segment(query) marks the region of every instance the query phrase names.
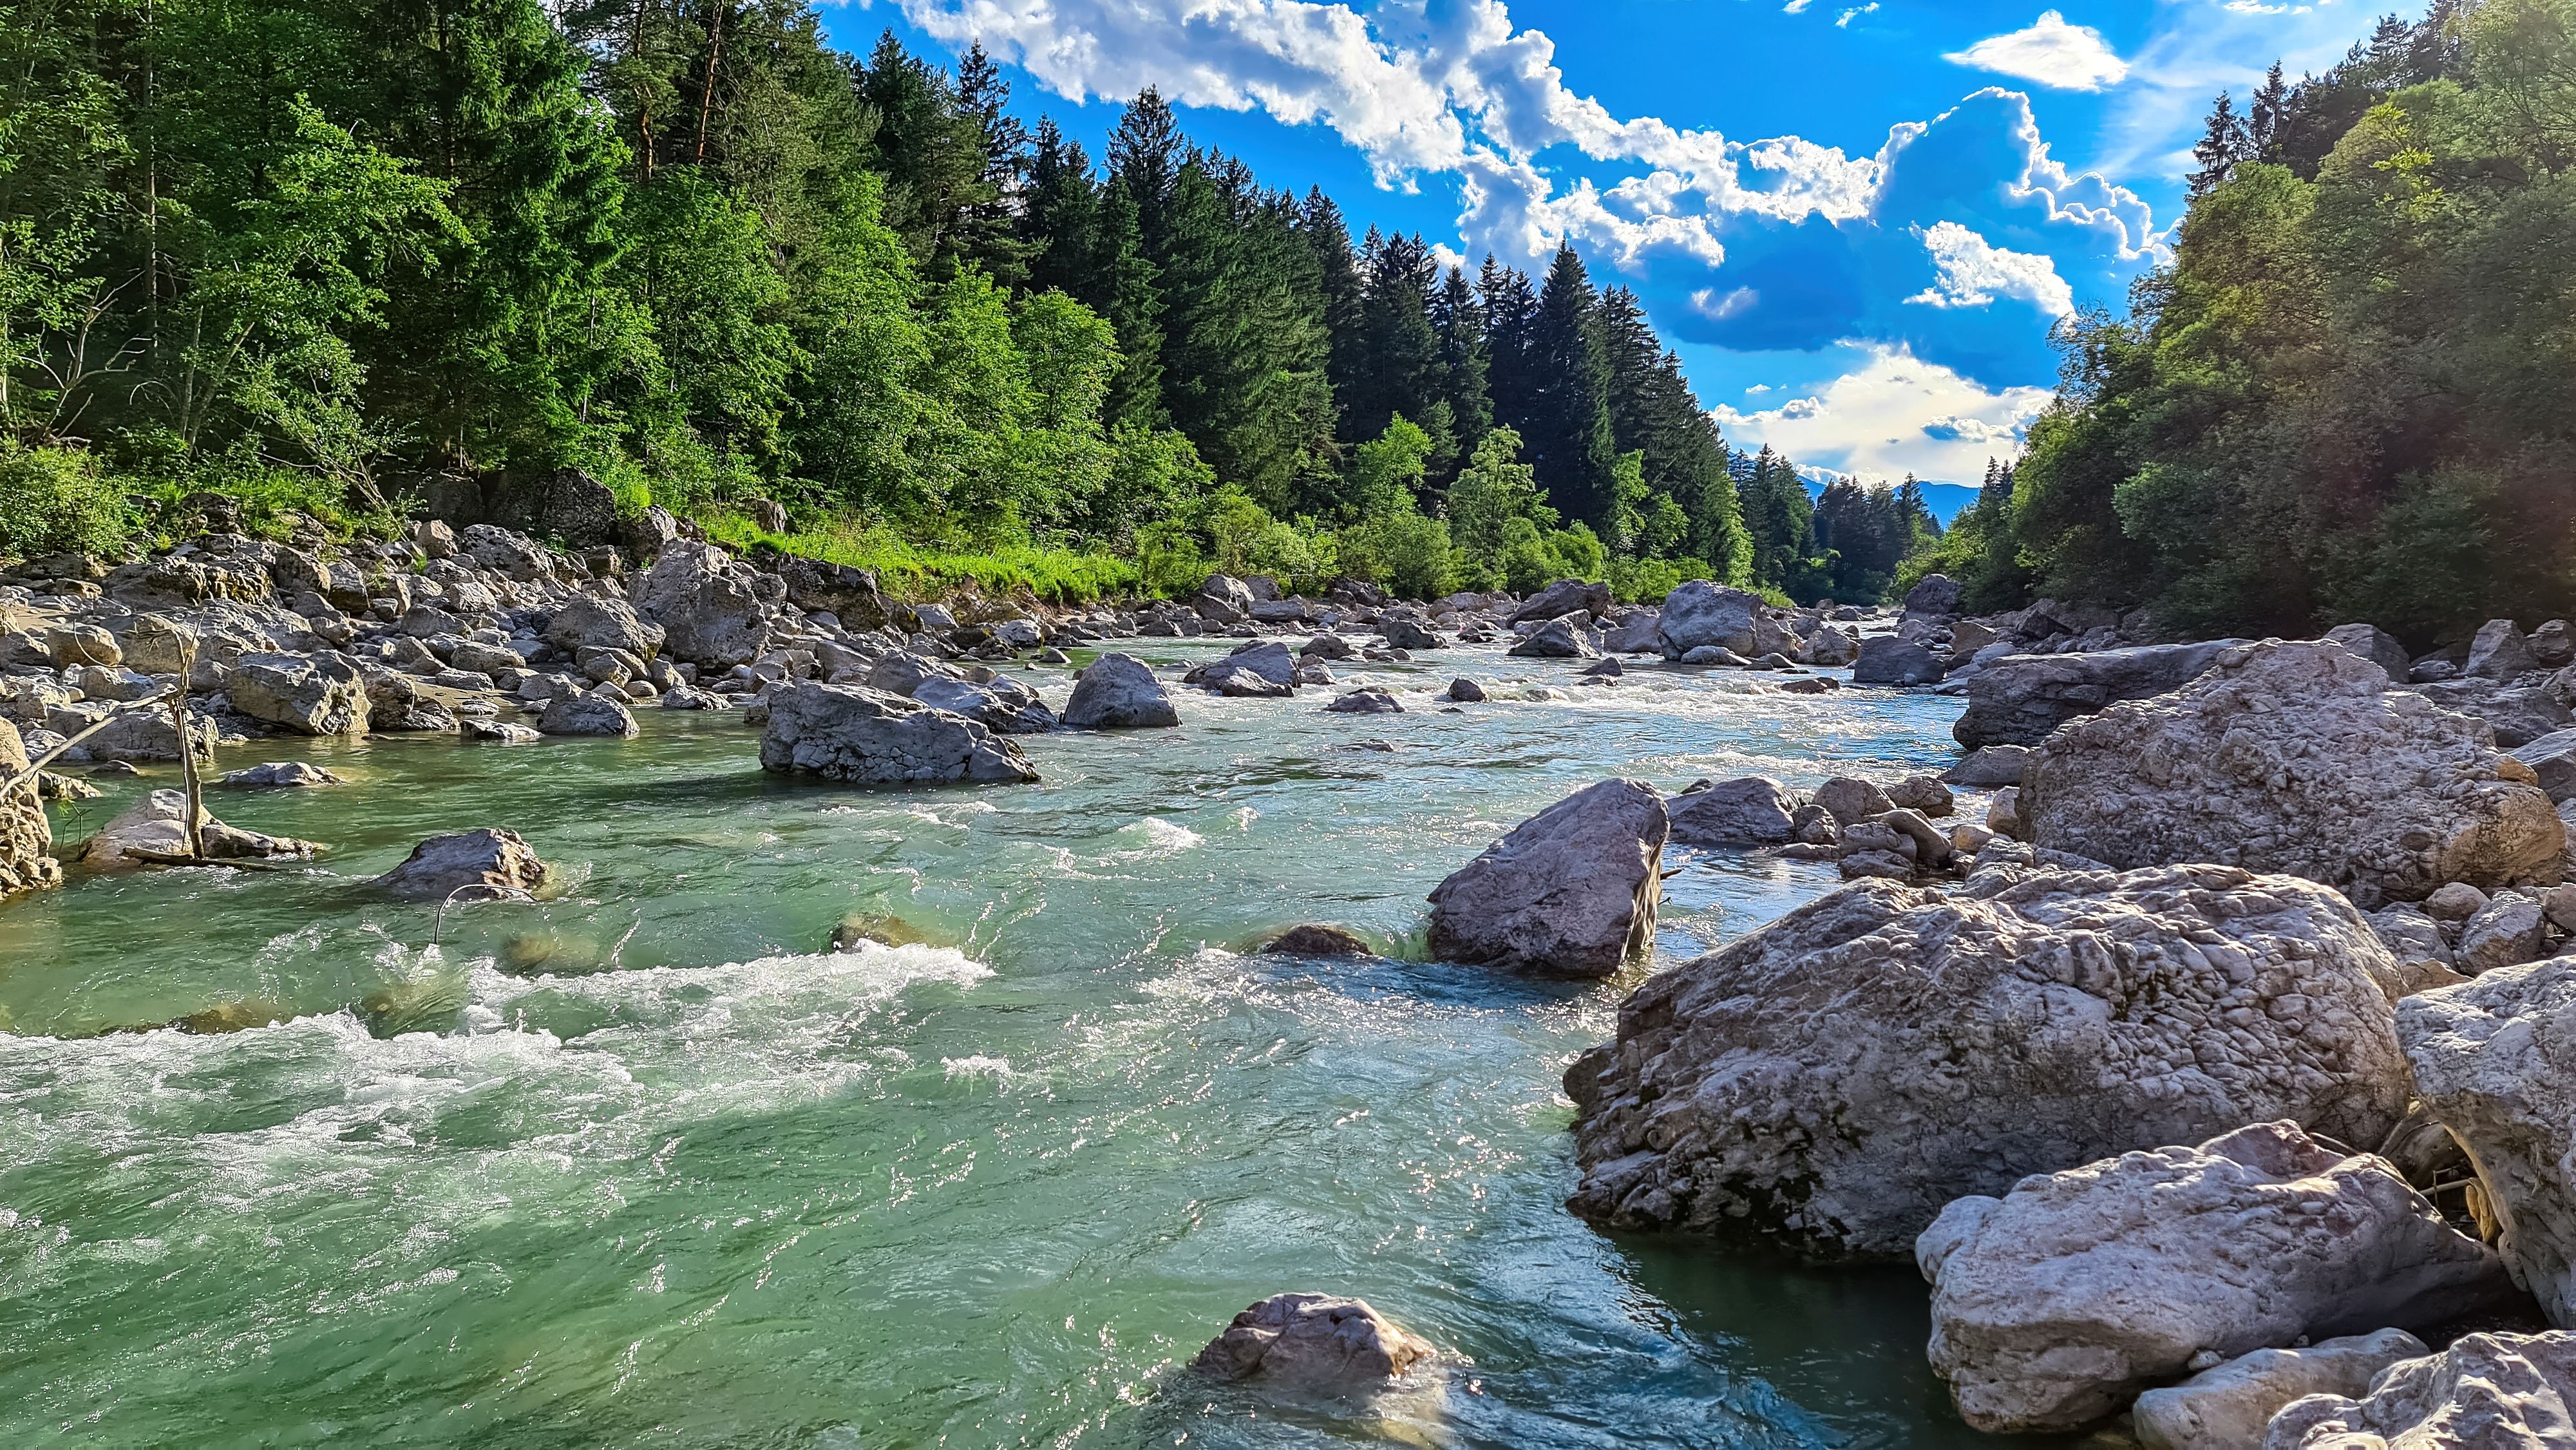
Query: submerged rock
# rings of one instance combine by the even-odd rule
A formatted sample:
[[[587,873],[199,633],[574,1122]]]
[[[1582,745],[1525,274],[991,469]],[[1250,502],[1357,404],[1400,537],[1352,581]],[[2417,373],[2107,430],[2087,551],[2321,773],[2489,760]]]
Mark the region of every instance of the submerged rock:
[[[1967,1422],[1981,1431],[2011,1433],[2076,1429],[2118,1411],[2140,1392],[2182,1374],[2196,1355],[2237,1356],[2308,1336],[2427,1325],[2501,1306],[2513,1293],[2494,1251],[2454,1229],[2381,1158],[2326,1147],[2287,1121],[2248,1126],[2198,1145],[2138,1152],[2020,1181],[2002,1198],[1972,1196],[1952,1202],[1920,1239],[1920,1267],[1933,1285],[1930,1357]]]
[[[1984,870],[1956,890],[1916,890],[1878,880],[1854,883],[1709,955],[1651,977],[1621,1008],[1617,1040],[1582,1056],[1567,1072],[1582,1179],[1569,1205],[1585,1219],[1616,1229],[1687,1231],[1829,1258],[1901,1258],[1944,1205],[1963,1195],[2003,1193],[2018,1179],[2140,1148],[2203,1140],[2252,1120],[2291,1119],[2347,1142],[2378,1143],[2406,1104],[2406,1071],[2377,974],[2394,966],[2367,924],[2338,895],[2310,883],[2214,865],[2140,871]]]
[[[2389,691],[2379,667],[2334,644],[2267,641],[2221,651],[2206,674],[2170,696],[2120,704],[2051,735],[2025,772],[2018,803],[2033,844],[2126,867],[2208,861],[2295,874],[2339,888],[2363,907],[2422,898],[2444,883],[2463,881],[2489,888],[2541,878],[2555,882],[2567,833],[2528,767],[2492,747],[2484,728],[2403,691]]]
[[[2474,1333],[2462,1336],[2441,1353],[2393,1365],[2359,1395],[2320,1394],[2292,1402],[2273,1418],[2260,1444],[2263,1450],[2543,1450],[2576,1444],[2576,1333],[2556,1332],[2540,1334]]]
[[[313,787],[346,783],[346,778],[309,762],[272,762],[226,773],[214,784],[231,788],[272,788]]]
[[[770,772],[811,776],[860,785],[1033,782],[1039,777],[1017,745],[974,721],[906,697],[863,687],[802,684],[772,692],[760,751],[762,767]]]
[[[1338,697],[1323,708],[1328,713],[1359,714],[1403,713],[1403,707],[1387,690],[1376,688],[1363,688]]]
[[[1163,687],[1145,663],[1124,653],[1103,654],[1077,676],[1075,686],[1062,718],[1065,725],[1077,729],[1112,729],[1170,727],[1180,724],[1178,713]]]
[[[1481,684],[1472,678],[1459,677],[1453,679],[1446,693],[1446,698],[1455,703],[1481,703],[1488,699],[1487,693]]]
[[[1663,800],[1650,785],[1615,779],[1586,788],[1531,818],[1433,890],[1429,947],[1438,959],[1564,975],[1599,977],[1611,975],[1651,942],[1660,894],[1660,860],[1670,825]]]
[[[1283,1293],[1248,1307],[1190,1363],[1192,1371],[1222,1381],[1256,1380],[1303,1390],[1346,1393],[1375,1391],[1436,1356],[1430,1346],[1406,1333],[1363,1300],[1315,1293]]]
[[[518,833],[503,828],[480,828],[432,836],[419,843],[402,863],[373,881],[376,887],[399,900],[431,903],[483,901],[532,901],[545,882],[548,869]]]
[[[1376,953],[1365,939],[1345,929],[1328,925],[1306,924],[1293,927],[1273,938],[1261,948],[1261,954],[1303,957],[1373,957]]]

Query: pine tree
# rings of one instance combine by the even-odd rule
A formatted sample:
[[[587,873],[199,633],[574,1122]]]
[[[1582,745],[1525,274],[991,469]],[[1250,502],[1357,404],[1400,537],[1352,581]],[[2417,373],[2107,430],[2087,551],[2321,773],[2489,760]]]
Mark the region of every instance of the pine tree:
[[[2254,95],[2249,112],[2246,145],[2249,159],[2271,160],[2277,155],[2278,145],[2287,116],[2289,93],[2281,63],[2276,60],[2271,66],[2263,84]]]
[[[1316,258],[1329,344],[1328,375],[1343,419],[1336,434],[1346,442],[1377,435],[1352,431],[1347,412],[1355,392],[1366,346],[1362,333],[1363,286],[1346,223],[1339,207],[1316,186],[1309,191],[1301,207],[1299,231]]]
[[[1436,473],[1454,470],[1455,424],[1446,414],[1439,341],[1430,321],[1428,293],[1436,271],[1421,237],[1381,237],[1372,228],[1365,251],[1367,266],[1360,309],[1358,348],[1346,390],[1337,390],[1345,442],[1374,438],[1382,434],[1394,416],[1402,415],[1432,434]],[[1431,426],[1435,407],[1442,414],[1439,427]]]
[[[956,105],[977,161],[975,184],[962,202],[953,247],[962,261],[979,267],[1005,288],[1024,284],[1032,248],[1018,234],[1017,220],[1028,181],[1030,136],[1020,122],[1008,113],[1009,84],[977,41],[960,59],[955,86]]]
[[[1110,177],[1124,184],[1133,207],[1144,253],[1158,267],[1168,267],[1171,261],[1170,210],[1188,148],[1173,112],[1154,87],[1148,86],[1125,109],[1109,141],[1106,161]]]
[[[1489,391],[1489,354],[1482,306],[1459,268],[1452,267],[1431,306],[1431,321],[1438,344],[1441,396],[1447,404],[1460,458],[1471,457],[1493,424],[1493,406]],[[1446,476],[1433,480],[1445,488]]]
[[[1019,238],[1029,257],[1025,284],[1031,291],[1060,290],[1102,311],[1109,290],[1093,265],[1095,241],[1100,221],[1100,190],[1082,146],[1065,138],[1051,118],[1042,118],[1034,136],[1027,172],[1025,202],[1018,224]]]
[[[1535,323],[1538,309],[1537,296],[1526,273],[1499,264],[1490,253],[1481,268],[1478,290],[1486,320],[1490,390],[1496,424],[1514,428],[1526,436],[1532,427],[1537,374],[1532,352]]]
[[[1571,518],[1587,523],[1612,547],[1618,546],[1614,478],[1617,459],[1608,403],[1609,369],[1596,307],[1598,300],[1580,259],[1569,246],[1561,246],[1549,268],[1529,330],[1530,414],[1526,431],[1533,464],[1552,505]]]
[[[2250,147],[2245,125],[2237,114],[2230,94],[2221,92],[2206,125],[2204,136],[2192,152],[2197,167],[2189,179],[2190,194],[2199,197],[2232,177],[2235,166],[2249,155]]]

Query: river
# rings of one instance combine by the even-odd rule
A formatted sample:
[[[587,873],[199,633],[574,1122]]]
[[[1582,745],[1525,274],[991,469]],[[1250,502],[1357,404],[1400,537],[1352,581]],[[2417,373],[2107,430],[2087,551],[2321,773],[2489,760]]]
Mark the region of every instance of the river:
[[[1947,1446],[1974,1443],[1923,1366],[1924,1290],[1910,1269],[1826,1272],[1595,1233],[1560,1207],[1573,1178],[1559,1075],[1641,977],[1569,986],[1413,961],[1329,966],[1250,955],[1270,931],[1309,919],[1418,943],[1425,891],[1520,819],[1600,777],[1898,775],[1949,761],[1957,702],[1914,693],[1751,694],[1740,676],[1633,671],[1618,687],[1574,689],[1573,666],[1460,649],[1420,667],[1336,666],[1349,681],[1424,685],[1475,672],[1498,699],[1451,714],[1418,692],[1402,716],[1327,716],[1322,699],[1224,701],[1180,691],[1181,730],[1024,738],[1042,786],[879,795],[766,779],[739,718],[645,712],[643,739],[493,747],[396,736],[343,745],[260,742],[224,762],[311,758],[353,778],[342,788],[213,796],[233,824],[330,843],[312,872],[176,871],[84,880],[0,916],[0,1444],[15,1446],[866,1447],[1435,1445],[1469,1447]],[[1441,1389],[1367,1424],[1212,1392],[1178,1368],[1244,1304],[1291,1287],[1359,1293],[1452,1357]],[[358,886],[430,832],[488,824],[516,827],[570,883],[551,903],[433,911],[377,901]],[[1685,960],[1837,885],[1831,867],[1676,847],[1654,966]],[[823,955],[833,924],[854,913],[899,917],[928,943]],[[226,1034],[106,1030],[224,1009],[280,1023]],[[64,838],[94,827],[151,777],[55,813]],[[1206,657],[1214,645],[1142,641],[1158,663]],[[1570,701],[1505,699],[1530,682],[1567,688]],[[1024,670],[1059,705],[1065,672]]]

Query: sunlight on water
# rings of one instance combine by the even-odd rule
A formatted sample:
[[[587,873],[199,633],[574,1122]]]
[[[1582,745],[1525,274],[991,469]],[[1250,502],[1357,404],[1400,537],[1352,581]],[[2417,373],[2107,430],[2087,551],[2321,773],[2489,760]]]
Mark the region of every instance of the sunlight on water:
[[[1965,1444],[1922,1365],[1923,1293],[1909,1272],[1825,1273],[1598,1235],[1569,1217],[1564,1064],[1610,1032],[1622,983],[1555,985],[1423,962],[1308,963],[1251,954],[1277,928],[1312,919],[1397,947],[1419,936],[1425,891],[1514,823],[1593,779],[1901,772],[1946,761],[1956,702],[1872,692],[1783,697],[1726,677],[1639,671],[1614,688],[1578,686],[1569,667],[1461,651],[1432,667],[1335,667],[1347,680],[1397,687],[1404,715],[1326,716],[1322,691],[1288,703],[1183,697],[1181,730],[1025,740],[1042,786],[877,796],[762,778],[751,733],[724,718],[649,716],[645,738],[497,749],[393,738],[340,747],[263,744],[239,760],[314,757],[358,779],[341,789],[220,796],[224,819],[333,846],[314,872],[180,871],[88,881],[0,914],[0,1439],[14,1445],[721,1446],[1122,1445],[1760,1446]],[[1361,1293],[1449,1353],[1445,1375],[1366,1424],[1216,1393],[1178,1368],[1246,1302],[1289,1287]],[[362,886],[428,832],[511,825],[573,883],[548,904],[432,911],[375,900]],[[1669,963],[1731,938],[1833,885],[1829,868],[1676,849],[1657,959]],[[1457,672],[1570,696],[1446,710],[1436,695]],[[895,918],[922,944],[818,955],[844,917]],[[209,1037],[160,1025],[226,1005],[270,1025]],[[150,776],[57,817],[67,838],[100,824]],[[1028,672],[1060,704],[1064,672]]]

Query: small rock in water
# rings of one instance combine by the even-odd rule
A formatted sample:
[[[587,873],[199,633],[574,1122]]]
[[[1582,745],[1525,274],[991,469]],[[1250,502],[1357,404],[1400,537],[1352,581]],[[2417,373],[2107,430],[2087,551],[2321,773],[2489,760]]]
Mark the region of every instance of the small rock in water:
[[[1275,937],[1260,949],[1262,954],[1304,957],[1362,957],[1375,955],[1367,940],[1343,928],[1317,924],[1305,924],[1291,928]]]
[[[136,766],[124,760],[108,760],[99,762],[90,767],[86,773],[92,778],[114,778],[138,776],[140,772]]]
[[[1486,701],[1488,697],[1483,687],[1472,678],[1460,677],[1452,680],[1447,692],[1447,697],[1450,701],[1460,703],[1477,703]]]
[[[195,1035],[223,1035],[291,1020],[296,1014],[290,1006],[266,998],[250,998],[218,1004],[173,1020],[168,1025],[176,1030]]]
[[[418,844],[406,860],[373,883],[397,899],[434,903],[448,901],[532,901],[544,882],[548,869],[518,833],[498,827],[434,835]]]
[[[1284,1293],[1248,1307],[1190,1363],[1195,1372],[1223,1381],[1257,1380],[1309,1391],[1366,1392],[1381,1389],[1435,1355],[1430,1346],[1406,1333],[1363,1300],[1313,1293]]]
[[[1382,689],[1371,688],[1355,691],[1337,698],[1325,707],[1327,713],[1403,713],[1403,707],[1390,693]]]
[[[852,952],[867,944],[889,947],[929,944],[930,938],[910,923],[892,914],[871,912],[846,915],[833,929],[829,943],[831,952]]]
[[[225,774],[215,783],[221,786],[235,788],[267,788],[310,787],[346,783],[346,778],[310,762],[271,762]]]
[[[520,724],[468,718],[460,721],[458,732],[461,739],[469,742],[514,745],[536,743],[543,739],[543,734],[537,729]]]
[[[1045,665],[1058,666],[1071,664],[1071,657],[1062,649],[1050,646],[1038,652],[1034,662]]]

